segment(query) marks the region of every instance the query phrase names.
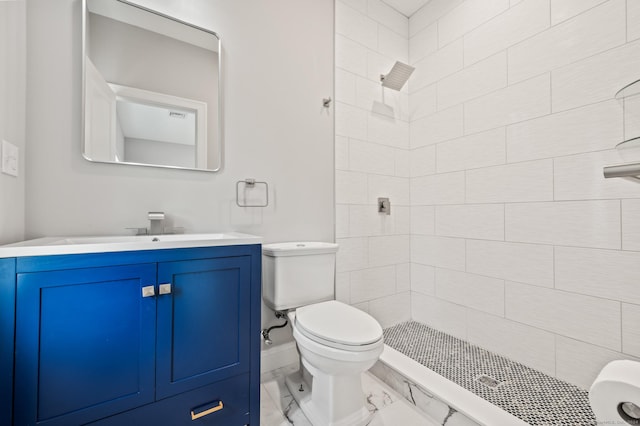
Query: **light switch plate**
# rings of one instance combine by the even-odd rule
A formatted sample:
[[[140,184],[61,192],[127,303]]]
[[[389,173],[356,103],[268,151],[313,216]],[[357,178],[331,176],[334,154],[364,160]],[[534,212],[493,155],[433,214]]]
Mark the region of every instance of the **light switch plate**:
[[[8,142],[3,140],[2,142],[1,157],[0,159],[1,163],[1,169],[2,173],[13,176],[18,176],[19,151],[18,147]]]

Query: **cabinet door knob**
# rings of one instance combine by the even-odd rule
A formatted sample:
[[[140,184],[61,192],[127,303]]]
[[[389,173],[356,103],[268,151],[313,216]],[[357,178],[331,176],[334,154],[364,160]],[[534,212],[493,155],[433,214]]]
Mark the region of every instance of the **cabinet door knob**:
[[[192,420],[195,420],[213,413],[223,409],[223,402],[219,400],[218,404],[210,408],[205,410],[198,413],[194,411],[198,409],[201,407],[191,410],[191,416]]]
[[[155,296],[155,286],[151,285],[152,286],[148,286],[142,287],[142,296],[143,298],[147,297],[151,297]]]
[[[167,283],[163,284],[160,284],[159,287],[159,295],[170,294],[172,291],[171,287],[171,283]]]

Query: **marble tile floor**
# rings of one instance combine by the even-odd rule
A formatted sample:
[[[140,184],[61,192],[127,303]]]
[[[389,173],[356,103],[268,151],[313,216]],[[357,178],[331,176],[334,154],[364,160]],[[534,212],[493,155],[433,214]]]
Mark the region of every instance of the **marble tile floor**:
[[[363,375],[363,388],[368,401],[368,409],[375,413],[368,426],[395,426],[399,425],[408,426],[436,426],[441,425],[420,412],[395,391],[368,372]],[[261,376],[261,426],[312,426],[306,418],[291,395],[284,382],[285,376],[298,370],[298,363],[265,373]]]

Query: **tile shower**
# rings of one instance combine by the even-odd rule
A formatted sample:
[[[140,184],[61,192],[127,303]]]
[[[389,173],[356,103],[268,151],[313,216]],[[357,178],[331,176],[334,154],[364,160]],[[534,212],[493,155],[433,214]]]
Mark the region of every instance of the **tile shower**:
[[[585,390],[606,363],[615,359],[640,359],[640,292],[637,285],[640,263],[640,185],[635,181],[602,178],[602,166],[626,162],[614,147],[624,139],[640,135],[640,122],[624,116],[622,103],[614,98],[616,91],[640,78],[640,2],[633,0],[433,0],[408,19],[377,0],[337,0],[336,7],[336,233],[338,244],[337,298],[369,312],[386,328],[413,320]],[[406,88],[397,93],[380,87],[379,75],[387,72],[397,59],[417,67]],[[376,197],[389,197],[393,208],[390,216],[377,215]]]

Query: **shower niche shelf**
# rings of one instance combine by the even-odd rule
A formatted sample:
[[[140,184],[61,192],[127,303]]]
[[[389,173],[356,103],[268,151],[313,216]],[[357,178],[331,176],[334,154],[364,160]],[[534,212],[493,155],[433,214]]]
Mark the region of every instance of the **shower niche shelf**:
[[[619,100],[630,97],[640,94],[640,79],[625,86],[616,93],[615,98]]]
[[[635,161],[616,165],[605,166],[603,172],[605,178],[629,178],[640,181],[640,135],[636,134],[632,137],[628,138],[616,145],[616,149],[622,153],[629,153],[636,158]],[[640,80],[636,80],[622,88],[616,94],[614,98],[622,102],[624,114],[625,130],[625,137],[628,129],[635,127],[640,130],[640,95]]]

